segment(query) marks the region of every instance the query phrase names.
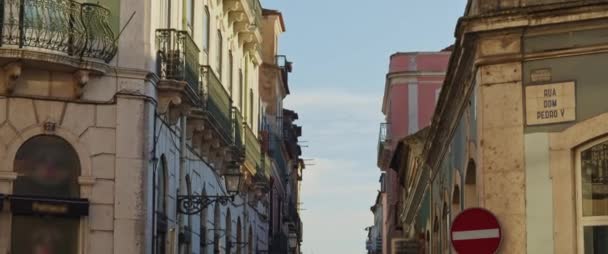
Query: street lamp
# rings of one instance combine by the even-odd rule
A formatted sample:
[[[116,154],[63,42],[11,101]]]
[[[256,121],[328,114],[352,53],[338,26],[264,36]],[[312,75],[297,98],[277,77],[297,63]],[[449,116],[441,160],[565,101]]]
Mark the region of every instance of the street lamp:
[[[223,174],[226,190],[228,195],[216,195],[212,196],[194,195],[178,195],[177,203],[177,207],[178,213],[182,214],[191,215],[200,213],[203,209],[207,208],[211,204],[217,202],[225,206],[229,201],[233,201],[235,196],[239,193],[241,183],[242,173],[237,169],[232,169]]]

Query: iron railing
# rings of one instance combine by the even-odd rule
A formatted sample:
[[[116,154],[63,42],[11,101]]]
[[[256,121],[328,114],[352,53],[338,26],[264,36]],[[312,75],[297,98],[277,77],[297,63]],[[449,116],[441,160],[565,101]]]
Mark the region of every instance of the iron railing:
[[[21,48],[38,48],[62,53],[70,56],[96,58],[108,62],[116,55],[117,46],[114,34],[109,24],[110,11],[98,4],[86,3],[80,3],[70,0],[0,0],[0,37],[0,46],[9,45]]]
[[[245,134],[245,153],[246,155],[245,160],[249,162],[253,167],[259,168],[261,161],[261,150],[260,143],[258,139],[254,134],[252,130],[248,125],[244,124]]]
[[[231,142],[234,134],[233,128],[232,109],[232,103],[229,94],[223,86],[211,67],[207,65],[201,67],[201,88],[204,93],[203,101],[204,107],[210,117],[213,121],[217,130],[225,137],[226,141]]]
[[[244,148],[243,131],[243,117],[239,109],[233,106],[232,110],[233,132],[233,140],[235,147],[239,150],[245,149]]]
[[[191,37],[188,32],[171,29],[156,29],[156,41],[159,57],[158,73],[162,79],[185,81],[194,92],[199,93],[199,85],[200,69],[198,56],[200,51]]]

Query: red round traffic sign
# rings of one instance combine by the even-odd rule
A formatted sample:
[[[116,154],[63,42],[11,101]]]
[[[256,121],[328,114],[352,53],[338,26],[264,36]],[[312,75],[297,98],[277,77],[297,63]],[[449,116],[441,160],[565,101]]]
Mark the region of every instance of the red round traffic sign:
[[[471,208],[465,210],[458,215],[457,215],[452,224],[450,232],[452,245],[459,254],[493,254],[497,251],[501,241],[502,233],[498,220],[493,214],[486,210],[481,208]]]

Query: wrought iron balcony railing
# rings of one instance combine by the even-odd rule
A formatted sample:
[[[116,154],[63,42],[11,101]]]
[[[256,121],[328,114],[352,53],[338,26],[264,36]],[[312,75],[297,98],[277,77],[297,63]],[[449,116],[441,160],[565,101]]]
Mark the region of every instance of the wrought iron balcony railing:
[[[244,149],[244,139],[243,141],[244,129],[243,131],[244,124],[243,117],[239,109],[233,106],[232,110],[233,132],[233,139],[235,147],[240,150]]]
[[[85,57],[99,59],[108,62],[115,56],[117,49],[116,39],[112,30],[109,25],[110,11],[98,4],[84,3],[68,0],[0,0],[0,23],[0,46],[15,46],[19,48],[36,48],[80,58]]]
[[[199,81],[200,73],[199,58],[199,49],[187,31],[180,31],[173,29],[158,29],[156,32],[156,40],[159,57],[159,63],[158,72],[161,79],[185,81],[194,92],[199,93]]]
[[[206,65],[201,67],[201,85],[204,92],[203,101],[204,107],[208,114],[208,116],[213,122],[215,126],[214,126],[221,134],[227,142],[232,143],[233,134],[232,103],[229,95],[219,79],[215,74],[211,67]]]
[[[253,167],[258,169],[261,162],[261,151],[260,142],[254,134],[251,128],[244,123],[245,135],[245,150],[246,154],[245,161]]]

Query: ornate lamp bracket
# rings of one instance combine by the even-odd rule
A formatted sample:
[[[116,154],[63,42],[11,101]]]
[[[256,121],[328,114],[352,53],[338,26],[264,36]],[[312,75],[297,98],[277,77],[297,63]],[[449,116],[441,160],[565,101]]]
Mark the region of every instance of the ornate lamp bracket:
[[[177,207],[178,213],[182,214],[191,215],[197,214],[210,205],[217,202],[225,206],[229,202],[234,201],[234,196],[214,196],[192,195],[179,195],[177,201],[178,205]]]

